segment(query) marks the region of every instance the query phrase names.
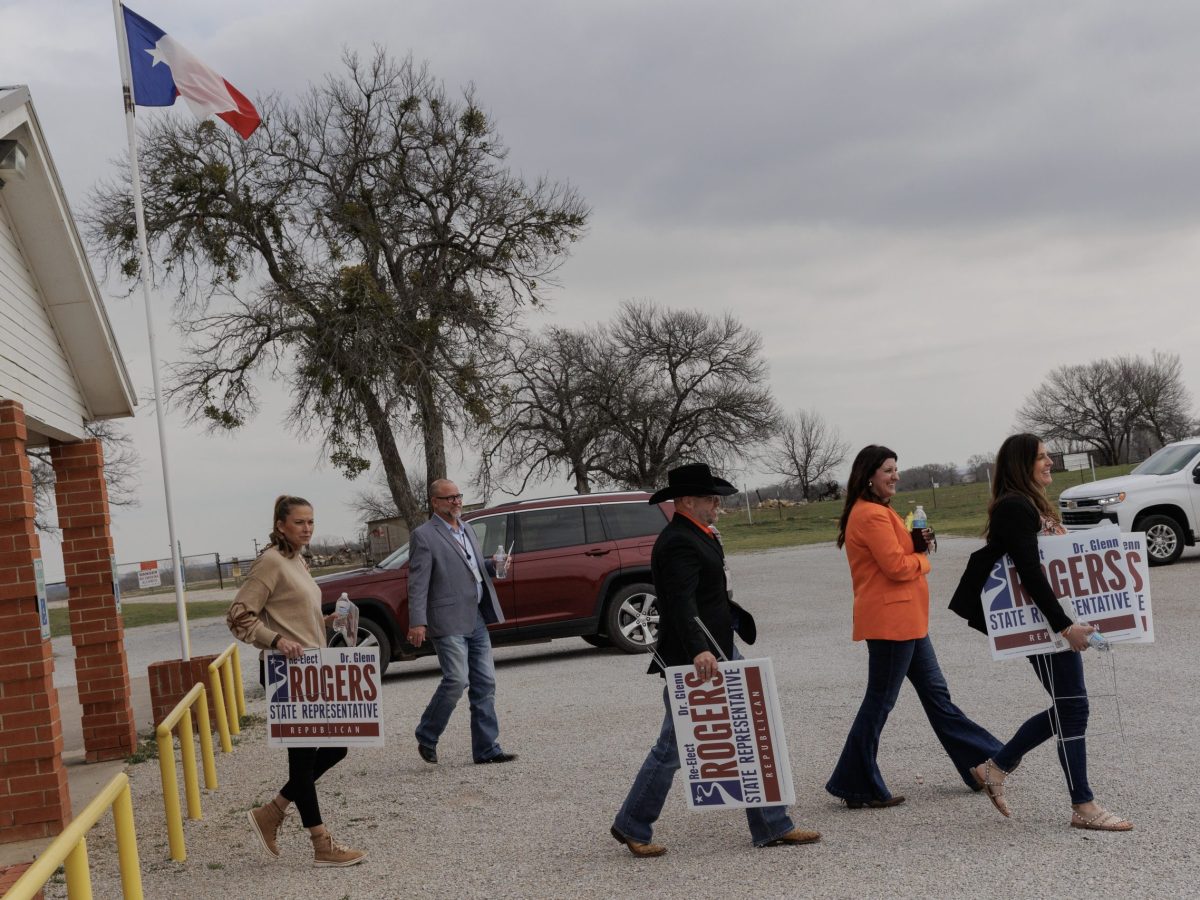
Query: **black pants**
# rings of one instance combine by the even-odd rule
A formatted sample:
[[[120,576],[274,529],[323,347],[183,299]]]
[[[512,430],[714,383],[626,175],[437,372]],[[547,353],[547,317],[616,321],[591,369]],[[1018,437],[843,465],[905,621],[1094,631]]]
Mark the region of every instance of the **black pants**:
[[[314,783],[326,772],[342,760],[347,754],[346,747],[288,747],[289,781],[279,792],[282,796],[296,805],[304,828],[310,828],[323,824]]]

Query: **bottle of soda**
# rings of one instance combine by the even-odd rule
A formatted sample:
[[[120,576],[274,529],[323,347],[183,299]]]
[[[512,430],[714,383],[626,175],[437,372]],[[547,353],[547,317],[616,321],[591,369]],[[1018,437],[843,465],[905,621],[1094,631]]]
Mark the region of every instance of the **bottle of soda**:
[[[495,577],[499,579],[504,579],[507,575],[507,565],[508,567],[507,554],[503,544],[499,544],[493,558],[495,573]]]
[[[927,527],[927,516],[922,505],[917,505],[913,512],[911,529],[911,533],[915,552],[925,552],[927,548],[924,531]]]

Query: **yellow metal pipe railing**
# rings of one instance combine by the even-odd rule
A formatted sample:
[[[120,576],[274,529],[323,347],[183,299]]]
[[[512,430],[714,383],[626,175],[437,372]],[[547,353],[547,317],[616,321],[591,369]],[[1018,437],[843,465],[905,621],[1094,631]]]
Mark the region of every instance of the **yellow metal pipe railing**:
[[[60,865],[64,865],[68,900],[92,900],[93,896],[85,835],[110,806],[113,812],[123,897],[127,900],[143,899],[140,868],[128,775],[120,773],[96,796],[48,847],[5,894],[3,900],[31,900],[46,884]]]
[[[206,785],[210,790],[218,787],[205,686],[197,682],[156,728],[156,734],[169,846],[171,858],[180,861],[186,859],[186,855],[172,741],[172,731],[178,727],[188,818],[195,820],[202,819],[198,772],[196,766],[191,709],[194,704],[197,708],[199,733]]]
[[[232,751],[231,734],[240,734],[240,717],[245,714],[245,702],[240,663],[240,654],[236,643],[232,643],[208,665],[209,683],[213,698],[214,708],[222,750],[227,753]]]

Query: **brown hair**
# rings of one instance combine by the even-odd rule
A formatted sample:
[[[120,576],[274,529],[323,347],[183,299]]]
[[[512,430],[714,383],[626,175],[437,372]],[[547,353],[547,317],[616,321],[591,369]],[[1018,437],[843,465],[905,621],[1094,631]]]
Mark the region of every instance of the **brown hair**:
[[[840,550],[844,545],[846,529],[852,508],[858,500],[862,499],[885,505],[890,503],[875,496],[870,487],[870,477],[889,459],[898,459],[896,452],[882,445],[868,445],[860,450],[853,463],[847,485],[845,504],[838,524],[837,546]]]
[[[1046,495],[1044,487],[1033,480],[1033,467],[1037,460],[1039,446],[1043,443],[1039,437],[1030,433],[1022,433],[1009,436],[1002,444],[996,456],[991,498],[988,508],[988,518],[984,533],[985,539],[989,535],[993,510],[1002,499],[1010,495],[1019,495],[1030,501],[1041,516],[1059,521],[1059,514]]]
[[[268,537],[268,546],[274,546],[284,557],[293,558],[300,548],[294,546],[277,528],[278,523],[286,520],[293,508],[304,506],[313,507],[310,502],[300,497],[288,495],[281,495],[275,499],[272,523],[273,527]]]

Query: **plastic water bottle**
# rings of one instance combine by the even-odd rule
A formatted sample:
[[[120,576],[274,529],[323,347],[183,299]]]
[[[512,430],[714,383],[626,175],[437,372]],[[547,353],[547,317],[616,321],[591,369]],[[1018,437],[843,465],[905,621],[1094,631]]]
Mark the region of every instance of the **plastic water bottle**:
[[[1088,635],[1088,642],[1090,647],[1098,651],[1107,651],[1111,649],[1111,644],[1103,636],[1098,627]]]
[[[346,644],[350,646],[349,633],[349,623],[350,611],[353,604],[350,600],[347,593],[343,592],[336,602],[333,623],[334,630],[341,633]]]
[[[927,516],[922,505],[917,505],[912,515],[911,531],[915,552],[924,552],[927,548],[926,540],[923,533],[927,526]]]
[[[496,575],[497,578],[504,578],[508,575],[506,571],[508,559],[504,546],[500,543],[493,557],[493,561]]]

